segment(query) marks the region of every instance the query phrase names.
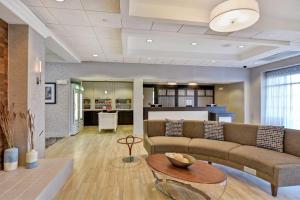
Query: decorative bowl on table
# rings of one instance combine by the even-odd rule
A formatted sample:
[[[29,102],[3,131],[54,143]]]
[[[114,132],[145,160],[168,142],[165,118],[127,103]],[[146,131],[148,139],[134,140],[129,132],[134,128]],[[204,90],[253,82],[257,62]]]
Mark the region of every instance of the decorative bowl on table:
[[[184,168],[186,168],[193,164],[196,159],[193,157],[187,154],[173,153],[165,153],[165,155],[172,164],[173,165],[177,167]]]

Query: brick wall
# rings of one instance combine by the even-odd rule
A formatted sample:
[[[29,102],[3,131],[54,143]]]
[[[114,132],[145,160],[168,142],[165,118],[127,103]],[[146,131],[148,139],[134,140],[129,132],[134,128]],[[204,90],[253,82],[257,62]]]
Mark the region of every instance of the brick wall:
[[[8,93],[7,95],[8,83],[8,75],[7,77],[8,69],[8,24],[1,19],[0,20],[0,101],[5,101],[3,102],[7,103],[7,99]],[[3,140],[3,136],[1,132],[0,141],[0,170],[2,167],[3,151],[4,147]]]

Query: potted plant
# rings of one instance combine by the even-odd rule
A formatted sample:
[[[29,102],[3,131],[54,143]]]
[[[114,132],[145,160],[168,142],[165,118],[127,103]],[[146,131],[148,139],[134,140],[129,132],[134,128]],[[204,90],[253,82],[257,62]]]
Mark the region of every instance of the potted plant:
[[[34,136],[35,129],[34,120],[35,117],[34,116],[28,109],[26,113],[20,113],[21,118],[25,120],[27,129],[26,134],[27,132],[27,144],[26,163],[26,168],[29,169],[36,168],[38,165],[38,153],[35,149]]]
[[[11,171],[17,169],[18,165],[18,149],[14,144],[14,124],[17,116],[15,112],[14,111],[14,104],[13,104],[9,107],[1,101],[0,108],[0,127],[6,141],[6,144],[8,148],[5,149],[4,154],[4,171]]]

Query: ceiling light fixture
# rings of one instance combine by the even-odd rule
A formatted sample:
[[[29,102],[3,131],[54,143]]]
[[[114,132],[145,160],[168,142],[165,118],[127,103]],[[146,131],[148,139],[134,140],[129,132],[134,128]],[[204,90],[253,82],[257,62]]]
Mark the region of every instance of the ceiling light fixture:
[[[192,86],[196,86],[198,84],[194,82],[190,82],[192,83],[188,83],[188,85]]]
[[[198,45],[198,43],[194,42],[192,42],[191,45],[194,46]]]
[[[146,42],[148,43],[152,43],[154,41],[151,39],[147,39]]]
[[[55,0],[58,2],[64,2],[66,0]]]
[[[251,26],[257,22],[260,16],[259,11],[259,6],[257,0],[228,0],[218,5],[213,9],[211,13],[209,27],[213,30],[217,32],[232,32],[244,29]]]
[[[177,85],[177,83],[175,82],[169,82],[168,85]]]
[[[246,46],[244,45],[239,45],[238,48],[244,48]]]
[[[98,54],[93,54],[93,57],[98,57]]]

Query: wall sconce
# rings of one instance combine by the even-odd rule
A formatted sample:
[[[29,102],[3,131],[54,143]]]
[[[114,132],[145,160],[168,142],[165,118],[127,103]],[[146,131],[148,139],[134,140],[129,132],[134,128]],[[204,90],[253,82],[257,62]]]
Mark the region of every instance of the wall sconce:
[[[36,79],[36,84],[39,85],[41,84],[42,68],[42,61],[39,61],[38,71]]]

